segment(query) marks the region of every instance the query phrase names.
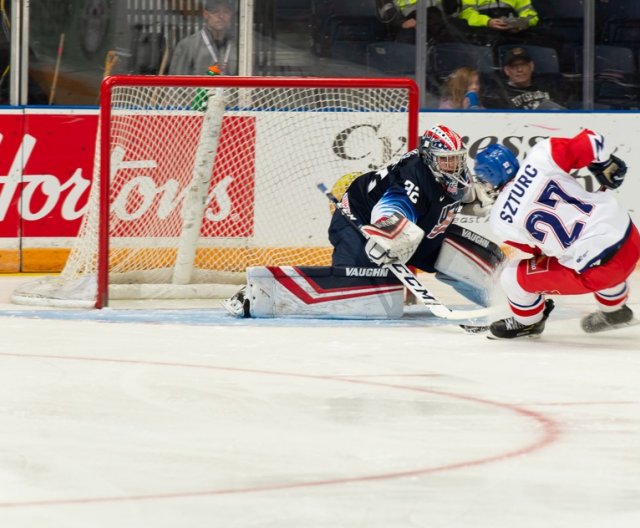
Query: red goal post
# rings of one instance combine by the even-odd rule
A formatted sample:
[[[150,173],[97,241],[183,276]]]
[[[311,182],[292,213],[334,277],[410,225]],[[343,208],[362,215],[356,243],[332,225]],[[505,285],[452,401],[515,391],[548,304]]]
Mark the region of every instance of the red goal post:
[[[383,167],[418,145],[418,89],[413,80],[394,78],[319,78],[202,76],[116,76],[106,78],[102,84],[99,128],[91,193],[83,223],[62,274],[22,285],[11,297],[15,303],[60,306],[104,307],[111,298],[219,298],[229,295],[244,281],[247,266],[288,265],[329,265],[331,249],[326,235],[331,214],[323,197],[316,192],[317,183],[333,184],[346,174]]]

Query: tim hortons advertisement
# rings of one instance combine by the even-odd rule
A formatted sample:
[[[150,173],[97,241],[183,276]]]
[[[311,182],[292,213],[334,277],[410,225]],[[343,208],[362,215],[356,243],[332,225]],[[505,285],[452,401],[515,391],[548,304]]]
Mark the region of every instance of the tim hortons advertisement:
[[[25,114],[17,112],[0,114],[0,271],[57,271],[62,268],[89,204],[88,199],[92,182],[98,113]],[[156,117],[154,126],[163,133],[158,141],[138,141],[134,134],[127,148],[115,147],[112,153],[111,230],[121,237],[143,237],[145,226],[154,225],[154,237],[178,236],[180,227],[176,218],[181,215],[187,184],[190,180],[199,137],[197,133],[180,133],[194,128],[159,121],[190,119],[182,115]],[[254,228],[255,136],[255,117],[232,117],[224,120],[203,221],[203,230],[208,236],[251,237]],[[148,117],[140,115],[128,124],[135,132],[149,129]],[[241,140],[232,148],[228,146],[230,137]]]
[[[23,271],[24,253],[36,249],[27,258],[39,259],[38,249],[24,242],[29,241],[45,240],[44,247],[52,248],[51,254],[45,256],[46,263],[43,269],[56,268],[66,259],[66,249],[77,232],[86,206],[90,186],[97,118],[95,112],[91,116],[84,113],[68,112],[64,114],[32,114],[8,111],[0,113],[0,271]],[[38,267],[29,271],[40,271]]]
[[[249,237],[262,243],[265,236],[274,245],[272,230],[267,236],[266,227],[278,221],[287,222],[286,228],[278,230],[283,239],[300,234],[313,241],[314,245],[326,243],[327,201],[312,185],[321,181],[330,186],[348,171],[364,171],[386,164],[406,149],[406,137],[389,128],[378,116],[345,115],[326,136],[322,145],[308,140],[315,132],[314,120],[304,120],[286,140],[276,133],[260,134],[260,116],[256,116],[255,126],[246,126],[247,120],[225,121],[220,147],[221,156],[212,177],[205,213],[205,227],[212,236]],[[57,271],[62,268],[86,210],[92,180],[97,122],[97,110],[40,109],[0,110],[0,271]],[[472,112],[423,112],[420,117],[420,131],[438,123],[447,124],[462,134],[468,147],[471,167],[477,151],[496,140],[513,147],[521,161],[532,146],[542,138],[575,134],[587,126],[602,133],[629,165],[629,175],[616,196],[630,211],[635,221],[640,222],[635,197],[640,195],[640,181],[633,172],[640,164],[640,156],[633,147],[640,128],[635,114],[506,113]],[[112,152],[112,161],[123,178],[111,190],[112,217],[122,236],[134,235],[137,229],[152,217],[155,221],[166,222],[165,235],[174,236],[175,229],[171,220],[180,214],[184,196],[183,171],[190,171],[197,142],[194,135],[163,136],[157,142],[137,141],[135,149]],[[491,238],[486,220],[458,215],[458,221]],[[246,135],[241,147],[225,148],[225,138],[230,135]],[[302,161],[314,160],[313,173],[305,178],[298,177]],[[593,182],[586,169],[575,174],[587,188],[592,188]],[[266,179],[274,179],[274,166],[279,174],[277,189],[268,194]],[[181,149],[180,163],[166,164],[167,154]],[[275,193],[288,199],[284,215],[282,204],[274,199]],[[312,223],[295,221],[303,216],[315,219]]]
[[[126,129],[136,131],[125,141],[115,143],[111,156],[110,214],[110,230],[114,237],[178,237],[182,227],[183,207],[190,183],[194,177],[194,165],[205,166],[198,159],[201,118],[193,115],[168,114],[152,116],[139,115],[127,118]],[[255,118],[250,116],[231,116],[223,119],[214,159],[208,151],[202,161],[216,161],[211,174],[207,175],[208,189],[201,231],[202,235],[208,237],[252,237],[254,230],[255,144]],[[114,117],[114,129],[118,130],[118,118]],[[136,135],[144,136],[146,141],[139,141]]]

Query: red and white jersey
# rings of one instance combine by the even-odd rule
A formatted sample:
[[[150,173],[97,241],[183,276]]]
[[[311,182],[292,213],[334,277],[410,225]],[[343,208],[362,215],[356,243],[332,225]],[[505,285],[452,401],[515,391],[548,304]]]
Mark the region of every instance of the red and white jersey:
[[[557,258],[562,265],[580,272],[597,262],[607,250],[622,240],[631,221],[627,211],[621,208],[611,192],[588,192],[568,173],[572,170],[582,168],[594,161],[606,161],[610,154],[603,137],[589,130],[585,130],[573,138],[550,138],[535,145],[528,154],[516,176],[503,188],[492,209],[490,223],[493,231],[502,241],[523,249]]]

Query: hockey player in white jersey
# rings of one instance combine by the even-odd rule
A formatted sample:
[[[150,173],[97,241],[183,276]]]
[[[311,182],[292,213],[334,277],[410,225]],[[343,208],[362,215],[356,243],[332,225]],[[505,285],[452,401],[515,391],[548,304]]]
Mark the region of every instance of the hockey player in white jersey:
[[[500,279],[514,316],[491,323],[490,332],[495,338],[513,338],[538,335],[544,330],[545,322],[553,308],[553,300],[545,300],[545,295],[571,295],[593,293],[598,310],[582,319],[581,325],[585,332],[597,332],[631,324],[634,312],[625,304],[629,291],[627,280],[640,258],[640,236],[627,211],[620,206],[610,191],[622,185],[627,170],[625,162],[614,155],[602,136],[590,130],[584,130],[572,138],[551,138],[534,145],[521,166],[512,152],[501,144],[491,145],[477,155],[475,166],[476,176],[501,191],[491,211],[490,224],[493,231],[502,242],[533,255],[529,258],[511,261],[502,271]],[[587,192],[569,172],[587,166],[601,186],[597,192]]]

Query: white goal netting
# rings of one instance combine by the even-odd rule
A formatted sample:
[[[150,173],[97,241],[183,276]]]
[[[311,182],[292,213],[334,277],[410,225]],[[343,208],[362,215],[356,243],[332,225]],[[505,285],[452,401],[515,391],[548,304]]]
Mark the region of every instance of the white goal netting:
[[[60,276],[27,283],[13,294],[14,303],[68,306],[103,306],[109,298],[199,298],[227,296],[244,280],[246,267],[276,265],[329,265],[331,250],[326,234],[331,214],[326,199],[315,186],[322,181],[330,186],[346,174],[378,168],[392,162],[413,146],[417,135],[417,102],[412,81],[393,79],[323,79],[196,77],[111,77],[103,88],[101,119],[89,206],[65,267]]]

